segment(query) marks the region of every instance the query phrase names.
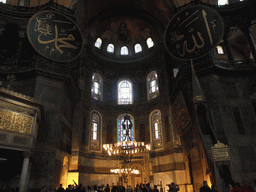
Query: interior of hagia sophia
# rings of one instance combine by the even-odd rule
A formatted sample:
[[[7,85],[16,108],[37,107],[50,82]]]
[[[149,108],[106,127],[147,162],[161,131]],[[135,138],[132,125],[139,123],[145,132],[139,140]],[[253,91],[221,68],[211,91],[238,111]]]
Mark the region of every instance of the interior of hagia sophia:
[[[81,184],[85,186],[128,185],[133,188],[140,183],[154,185],[166,192],[172,182],[179,185],[180,191],[188,192],[199,191],[204,181],[220,192],[227,190],[232,181],[241,183],[245,180],[252,186],[256,187],[253,181],[256,177],[256,78],[255,73],[256,45],[256,14],[254,10],[256,1],[252,0],[90,0],[0,0],[0,171],[0,187],[4,185],[14,189],[18,186],[21,192],[36,190],[47,191],[49,187],[57,188],[61,183],[65,189],[68,185]],[[192,34],[194,30],[201,32],[191,38],[194,42],[193,48],[185,38],[181,27],[176,31],[179,35],[167,32],[177,28],[176,24],[170,27],[175,18],[179,22],[182,17],[176,16],[183,12],[186,17],[184,23],[198,12],[189,13],[194,9],[211,10],[217,17],[207,23],[206,19],[211,16],[208,12],[201,17],[205,22],[205,26],[196,26],[199,16],[194,18],[192,27],[187,31]],[[202,30],[214,34],[208,38],[213,48],[203,47],[207,40]],[[192,59],[185,59],[185,53],[199,55],[205,50],[205,54]],[[174,52],[171,46],[175,42],[182,42],[184,55],[177,44]],[[223,23],[223,29],[215,31]],[[216,44],[212,45],[217,37]]]

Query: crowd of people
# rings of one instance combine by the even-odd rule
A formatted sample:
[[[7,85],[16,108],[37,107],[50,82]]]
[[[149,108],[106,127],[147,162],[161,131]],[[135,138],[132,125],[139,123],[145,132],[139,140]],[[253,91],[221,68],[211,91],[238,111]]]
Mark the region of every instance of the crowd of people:
[[[235,181],[230,182],[230,183],[226,190],[224,188],[224,192],[256,192],[256,187],[254,187],[249,186],[247,181],[245,180],[243,180],[243,185],[241,186],[239,182],[235,182]],[[203,185],[200,189],[200,192],[215,192],[217,191],[215,187],[213,186],[210,188],[208,185],[206,180],[205,182],[204,180]],[[254,181],[255,186],[256,186],[256,178]]]
[[[159,192],[159,191],[155,185],[153,189],[150,183],[144,184],[141,183],[140,186],[138,183],[134,189],[129,185],[126,188],[122,185],[116,185],[112,184],[111,189],[108,183],[106,186],[96,186],[98,185],[90,186],[84,186],[81,184],[76,186],[68,185],[68,186],[65,190],[62,185],[62,183],[56,190],[56,192],[72,191],[79,192]],[[160,192],[162,192],[161,190],[160,188]],[[172,191],[175,192],[177,191]]]
[[[129,185],[126,188],[122,185],[116,185],[112,184],[111,188],[108,183],[106,186],[102,185],[100,186],[96,185],[92,186],[84,186],[81,184],[77,185],[69,185],[65,190],[63,187],[61,183],[57,189],[56,189],[52,187],[43,186],[40,190],[32,191],[29,192],[163,192],[163,188],[158,189],[157,185],[156,184],[153,188],[150,184],[151,183],[143,184],[141,182],[140,186],[138,183],[134,189]],[[256,192],[256,187],[253,187],[249,186],[247,182],[244,179],[242,187],[238,182],[236,182],[232,181],[229,186],[227,190],[224,190],[224,192]],[[205,182],[204,180],[203,185],[200,189],[200,192],[217,192],[216,188],[212,185],[211,189],[208,185],[206,180]],[[177,186],[174,182],[169,185],[169,189],[167,189],[167,192],[176,192],[180,191],[180,189],[178,185]],[[5,185],[0,188],[0,192],[18,192],[19,190],[18,188],[14,189],[10,189]],[[255,186],[256,186],[256,178],[254,181]]]

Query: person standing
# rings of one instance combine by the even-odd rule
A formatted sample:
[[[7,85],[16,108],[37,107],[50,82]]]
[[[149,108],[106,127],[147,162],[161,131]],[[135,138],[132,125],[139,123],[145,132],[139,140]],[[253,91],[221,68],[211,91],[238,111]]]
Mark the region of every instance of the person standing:
[[[106,187],[104,190],[104,192],[110,192],[110,188],[108,183]]]
[[[59,192],[64,192],[64,187],[63,189],[62,184],[60,184],[56,191]]]
[[[157,185],[154,185],[154,187],[153,192],[159,192],[158,188],[157,190]]]
[[[131,185],[129,185],[126,191],[127,192],[133,192],[133,188],[132,190]]]
[[[175,185],[175,183],[173,181],[170,186],[169,184],[169,192],[176,192],[180,190],[178,185]]]
[[[206,180],[205,182],[204,180],[203,185],[200,189],[200,192],[212,192],[212,191],[208,185]]]

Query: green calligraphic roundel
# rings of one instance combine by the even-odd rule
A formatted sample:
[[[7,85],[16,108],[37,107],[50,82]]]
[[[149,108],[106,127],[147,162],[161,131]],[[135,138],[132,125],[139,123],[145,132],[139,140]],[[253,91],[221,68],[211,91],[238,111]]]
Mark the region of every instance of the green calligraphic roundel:
[[[51,60],[59,62],[69,62],[77,58],[81,54],[84,44],[83,37],[79,29],[75,23],[70,19],[64,15],[53,11],[42,11],[32,16],[28,23],[27,28],[28,39],[37,52],[43,56]]]
[[[209,53],[212,49],[218,45],[223,36],[224,32],[224,23],[221,17],[216,10],[206,6],[197,5],[199,6],[192,6],[177,13],[171,20],[165,32],[165,43],[167,50],[171,55],[177,59],[183,60],[187,60],[196,59],[201,57]]]

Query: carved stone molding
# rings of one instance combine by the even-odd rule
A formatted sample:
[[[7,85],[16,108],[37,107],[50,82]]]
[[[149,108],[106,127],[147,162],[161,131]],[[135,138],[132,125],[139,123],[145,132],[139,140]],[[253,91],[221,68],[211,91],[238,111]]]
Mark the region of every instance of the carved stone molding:
[[[39,103],[39,100],[35,99],[37,98],[32,98],[26,95],[24,95],[20,93],[15,92],[11,90],[6,89],[2,87],[1,86],[0,91],[10,95],[15,96],[17,97],[25,100]]]

